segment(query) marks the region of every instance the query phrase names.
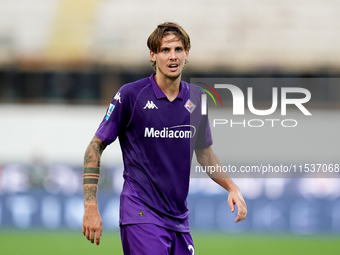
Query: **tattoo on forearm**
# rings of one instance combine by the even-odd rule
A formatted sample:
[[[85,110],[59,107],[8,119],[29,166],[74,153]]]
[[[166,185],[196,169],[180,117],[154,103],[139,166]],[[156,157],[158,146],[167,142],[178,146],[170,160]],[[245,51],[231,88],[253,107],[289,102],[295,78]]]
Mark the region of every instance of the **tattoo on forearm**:
[[[84,187],[84,202],[97,202],[97,186],[95,185],[90,185],[92,186],[87,185],[85,186]]]
[[[92,162],[97,164],[98,168],[100,165],[100,158],[102,153],[106,147],[107,145],[101,141],[98,137],[95,136],[92,140],[88,147],[85,153],[84,160],[84,165],[86,165]]]
[[[84,168],[83,175],[83,184],[98,184],[99,179],[100,175],[100,168],[92,168],[86,167],[88,168]]]
[[[99,137],[94,136],[85,153],[84,160],[83,182],[84,188],[84,202],[97,202],[97,191],[98,183],[100,175],[100,158],[102,153],[107,145],[98,138]]]
[[[84,162],[84,164],[88,164],[89,163],[93,160],[93,156],[91,154],[91,150],[89,148],[89,146],[85,153]]]

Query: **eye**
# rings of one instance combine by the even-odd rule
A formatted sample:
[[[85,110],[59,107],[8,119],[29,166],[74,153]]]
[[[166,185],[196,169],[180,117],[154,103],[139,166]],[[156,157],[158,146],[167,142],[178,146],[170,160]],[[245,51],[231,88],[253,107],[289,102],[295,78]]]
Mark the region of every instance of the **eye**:
[[[176,52],[181,52],[182,50],[182,48],[176,48]]]
[[[163,50],[162,48],[162,52],[168,52],[170,50],[168,48],[164,48]]]

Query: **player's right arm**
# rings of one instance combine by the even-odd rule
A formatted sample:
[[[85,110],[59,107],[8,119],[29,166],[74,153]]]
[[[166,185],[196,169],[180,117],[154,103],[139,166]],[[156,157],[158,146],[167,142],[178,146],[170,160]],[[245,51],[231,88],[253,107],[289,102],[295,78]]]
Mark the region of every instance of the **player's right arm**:
[[[209,177],[229,192],[228,203],[232,212],[236,211],[235,210],[235,204],[236,204],[238,212],[237,216],[235,220],[236,223],[240,221],[244,220],[247,214],[247,207],[242,195],[239,189],[235,184],[229,177],[227,173],[221,171],[221,172],[208,173]],[[222,167],[220,162],[217,157],[213,152],[212,148],[210,146],[202,149],[196,149],[195,151],[198,163],[205,167],[214,166],[218,166]]]
[[[88,240],[94,243],[94,239],[96,239],[96,244],[99,245],[103,229],[102,224],[102,220],[98,209],[97,198],[98,181],[100,176],[100,159],[103,152],[107,145],[103,142],[96,136],[94,136],[87,148],[85,153],[84,160],[83,179],[84,201],[84,215],[83,220],[82,231]]]

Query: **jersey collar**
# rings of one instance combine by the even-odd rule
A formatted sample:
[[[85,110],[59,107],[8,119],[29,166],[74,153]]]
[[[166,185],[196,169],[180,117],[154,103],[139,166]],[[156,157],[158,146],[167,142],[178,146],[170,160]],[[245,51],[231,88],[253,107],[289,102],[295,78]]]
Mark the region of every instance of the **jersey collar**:
[[[167,98],[163,91],[161,90],[155,81],[154,78],[155,73],[153,73],[149,78],[149,80],[152,86],[157,99],[166,98]],[[176,99],[180,99],[183,100],[185,96],[185,91],[187,88],[186,84],[182,81],[180,83],[180,90],[178,96],[177,95]]]

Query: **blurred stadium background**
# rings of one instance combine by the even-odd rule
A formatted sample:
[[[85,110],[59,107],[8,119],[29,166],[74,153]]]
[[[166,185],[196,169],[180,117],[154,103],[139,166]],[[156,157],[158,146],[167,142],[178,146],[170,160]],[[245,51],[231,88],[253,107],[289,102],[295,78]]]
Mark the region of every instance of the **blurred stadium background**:
[[[118,234],[118,217],[119,195],[122,183],[121,153],[117,142],[108,147],[103,156],[99,200],[105,231],[101,247],[92,247],[80,234],[83,210],[82,189],[82,162],[85,149],[101,120],[112,97],[122,84],[147,76],[152,72],[146,40],[157,24],[166,21],[174,21],[182,25],[190,35],[192,42],[189,63],[182,78],[188,82],[192,77],[245,77],[250,80],[257,77],[334,78],[333,83],[306,85],[312,91],[313,102],[310,106],[319,117],[312,123],[324,122],[330,129],[303,130],[295,136],[302,139],[296,146],[305,144],[302,151],[282,149],[279,144],[286,138],[264,139],[260,148],[271,147],[268,159],[273,163],[280,163],[283,156],[287,163],[299,157],[305,163],[319,157],[327,163],[339,163],[339,116],[340,88],[337,84],[340,68],[340,2],[336,0],[241,0],[158,1],[116,0],[0,0],[0,243],[3,254],[86,254],[94,252],[121,252]],[[340,179],[285,179],[235,179],[248,203],[249,215],[244,222],[235,224],[226,202],[226,193],[207,178],[191,179],[189,202],[190,219],[198,254],[225,254],[230,251],[239,254],[337,254],[339,247],[338,240],[340,229]],[[215,151],[224,163],[229,161],[253,163],[261,157],[261,149],[252,154],[247,143],[238,143],[236,137],[229,137],[227,149],[217,141]],[[267,87],[258,86],[257,93],[268,95]],[[268,97],[261,97],[259,103],[268,103]],[[218,114],[218,110],[211,108],[211,115]],[[246,134],[236,133],[239,140]]]

